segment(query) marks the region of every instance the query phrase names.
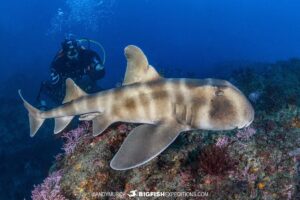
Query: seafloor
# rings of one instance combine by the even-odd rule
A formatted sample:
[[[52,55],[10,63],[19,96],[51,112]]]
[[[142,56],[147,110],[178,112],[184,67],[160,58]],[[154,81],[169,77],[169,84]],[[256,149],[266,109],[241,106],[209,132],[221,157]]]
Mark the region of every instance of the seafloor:
[[[78,128],[61,134],[64,141],[63,148],[66,152],[58,155],[54,164],[49,171],[49,176],[31,192],[33,200],[44,199],[89,199],[127,199],[129,195],[104,197],[102,192],[124,192],[129,194],[133,191],[142,192],[198,192],[188,194],[193,195],[197,194],[200,196],[181,197],[173,197],[167,199],[209,199],[214,200],[237,199],[241,200],[256,199],[300,199],[299,181],[300,145],[300,60],[292,59],[292,60],[270,64],[254,64],[242,69],[233,71],[228,79],[249,97],[256,111],[255,119],[251,126],[243,130],[223,131],[195,131],[182,133],[169,148],[150,162],[141,167],[125,171],[116,171],[109,168],[109,163],[128,133],[136,125],[119,123],[113,125],[103,134],[97,137],[91,137],[91,128],[89,123],[81,123]],[[162,197],[149,197],[146,199],[165,199]]]

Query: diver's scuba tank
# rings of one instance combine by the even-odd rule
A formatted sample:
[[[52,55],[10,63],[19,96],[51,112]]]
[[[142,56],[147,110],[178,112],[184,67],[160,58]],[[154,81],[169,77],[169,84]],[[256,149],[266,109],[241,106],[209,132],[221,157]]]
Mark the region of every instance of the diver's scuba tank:
[[[106,58],[106,53],[104,48],[101,43],[98,42],[94,40],[86,38],[82,38],[77,40],[78,41],[80,45],[85,46],[84,43],[86,43],[87,47],[87,49],[91,49],[91,44],[93,44],[99,47],[102,52],[102,66],[106,65],[105,64]]]

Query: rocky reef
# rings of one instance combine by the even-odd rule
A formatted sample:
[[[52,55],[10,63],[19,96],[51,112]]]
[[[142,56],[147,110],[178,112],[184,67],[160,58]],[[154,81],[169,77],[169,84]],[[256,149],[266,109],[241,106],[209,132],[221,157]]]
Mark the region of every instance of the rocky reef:
[[[109,167],[109,163],[127,135],[136,125],[120,123],[114,124],[100,136],[93,137],[91,133],[91,124],[87,122],[79,124],[77,128],[61,134],[64,153],[57,155],[55,164],[51,167],[48,178],[42,183],[34,187],[32,194],[33,200],[46,199],[130,199],[129,195],[142,193],[150,197],[146,199],[157,199],[161,192],[165,192],[165,195],[176,194],[172,199],[210,199],[214,200],[233,199],[299,199],[300,190],[299,186],[300,138],[300,60],[293,59],[288,61],[262,65],[261,69],[245,68],[236,70],[228,79],[244,92],[253,103],[256,111],[255,119],[250,127],[240,130],[215,132],[211,131],[192,131],[181,134],[172,145],[161,154],[150,162],[140,167],[124,171],[115,171]]]

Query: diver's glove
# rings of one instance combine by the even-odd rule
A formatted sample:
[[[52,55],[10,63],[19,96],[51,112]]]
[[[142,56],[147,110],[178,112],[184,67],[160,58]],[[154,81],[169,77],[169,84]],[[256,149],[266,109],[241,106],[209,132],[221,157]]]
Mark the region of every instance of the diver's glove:
[[[97,71],[100,71],[104,69],[104,65],[103,67],[99,62],[95,67],[96,72]]]
[[[61,78],[59,73],[53,68],[51,68],[50,79],[51,86],[52,85],[57,85],[60,81]]]
[[[104,69],[104,68],[103,64],[102,66],[99,60],[95,57],[94,57],[92,61],[92,65],[94,66],[95,71],[100,71]]]
[[[39,105],[36,107],[40,110],[45,111],[47,108],[47,104],[45,100],[40,100]]]

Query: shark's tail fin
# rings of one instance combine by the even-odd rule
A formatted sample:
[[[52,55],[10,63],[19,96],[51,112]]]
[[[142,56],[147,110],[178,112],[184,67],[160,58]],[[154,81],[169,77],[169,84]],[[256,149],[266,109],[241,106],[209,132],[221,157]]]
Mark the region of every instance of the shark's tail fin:
[[[43,123],[45,119],[42,118],[41,119],[39,115],[41,111],[29,104],[23,97],[21,93],[21,90],[18,90],[19,95],[23,101],[25,107],[28,111],[29,112],[28,114],[30,126],[30,136],[33,137],[36,133]]]

